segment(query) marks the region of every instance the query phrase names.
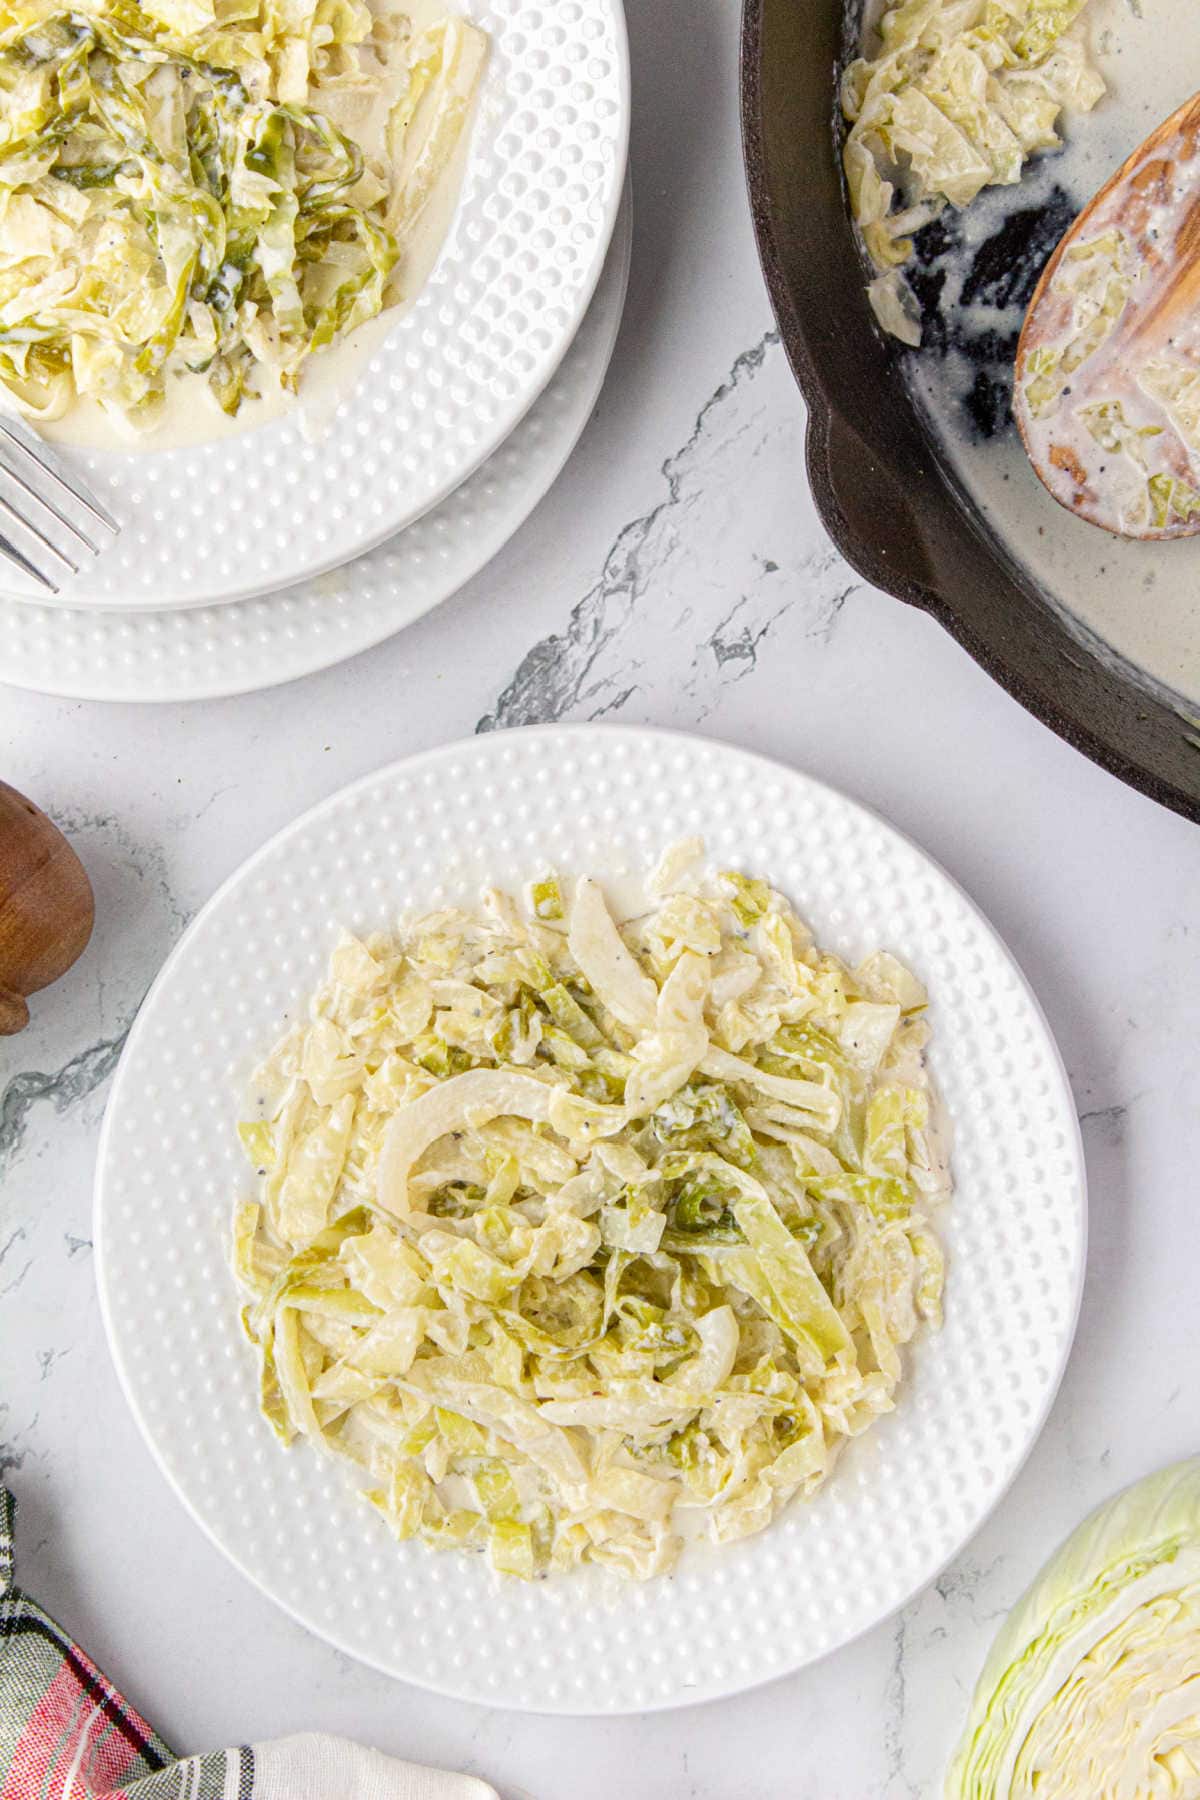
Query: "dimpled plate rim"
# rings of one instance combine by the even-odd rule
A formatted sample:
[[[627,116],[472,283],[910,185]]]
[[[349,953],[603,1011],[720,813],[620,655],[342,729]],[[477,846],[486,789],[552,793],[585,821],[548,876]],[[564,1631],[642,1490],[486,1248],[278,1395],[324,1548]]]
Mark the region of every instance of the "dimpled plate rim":
[[[731,1695],[796,1670],[884,1621],[936,1578],[995,1508],[1034,1444],[1061,1380],[1078,1316],[1086,1245],[1085,1175],[1078,1118],[1062,1061],[1029,984],[987,921],[953,881],[906,838],[858,804],[786,766],[713,741],[650,729],[583,725],[523,728],[430,750],[358,781],[284,829],[225,883],[184,935],[146,998],[120,1063],[101,1135],[96,1198],[97,1282],[114,1365],[150,1450],[189,1511],[229,1560],[303,1625],[347,1653],[405,1681],[479,1704],[570,1715],[651,1712]],[[674,1576],[628,1587],[589,1571],[528,1585],[499,1583],[484,1561],[397,1543],[336,1466],[305,1447],[282,1453],[258,1415],[256,1381],[221,1243],[235,1191],[245,1188],[233,1126],[238,1081],[319,976],[338,922],[362,929],[405,906],[471,898],[483,879],[511,883],[552,866],[618,873],[649,867],[666,841],[700,830],[715,864],[735,862],[764,874],[791,897],[826,946],[852,958],[881,943],[912,961],[932,992],[933,1070],[954,1127],[955,1199],[939,1228],[950,1255],[946,1325],[910,1351],[898,1409],[850,1447],[827,1485],[754,1539],[689,1553]],[[184,1246],[159,1198],[165,1188],[194,1207],[197,1231]],[[173,1084],[184,1161],[160,1109],[160,1083]],[[663,1645],[691,1642],[692,1684]],[[211,1025],[203,1040],[182,1023],[198,1008]],[[277,939],[269,955],[254,938],[260,929]],[[402,818],[404,852],[390,851]]]
[[[125,527],[120,537],[50,597],[13,571],[0,572],[0,594],[76,608],[156,611],[246,599],[314,578],[373,548],[439,504],[501,445],[545,388],[579,328],[601,273],[623,194],[630,126],[630,45],[621,0],[462,0],[462,10],[491,36],[489,56],[472,122],[466,168],[449,232],[431,276],[371,346],[349,392],[309,442],[301,410],[240,433],[171,449],[70,449],[77,470]]]
[[[549,386],[503,446],[441,506],[382,546],[316,581],[252,600],[159,613],[53,608],[0,599],[0,683],[68,698],[141,704],[190,702],[262,691],[327,669],[375,647],[445,601],[481,573],[521,529],[568,463],[599,399],[619,334],[631,266],[633,217],[631,183],[601,281],[580,332]]]

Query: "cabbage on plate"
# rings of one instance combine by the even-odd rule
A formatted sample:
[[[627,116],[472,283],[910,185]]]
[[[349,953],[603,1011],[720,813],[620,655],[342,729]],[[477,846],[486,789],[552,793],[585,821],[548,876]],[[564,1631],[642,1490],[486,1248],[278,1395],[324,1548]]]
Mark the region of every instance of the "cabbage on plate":
[[[192,372],[228,415],[266,386],[295,390],[304,361],[398,299],[397,260],[462,132],[487,41],[461,19],[446,18],[418,32],[403,12],[378,11],[360,0],[77,0],[0,0],[0,398],[33,419],[52,420],[83,395],[137,430],[153,427],[171,376]]]
[[[905,1344],[940,1316],[944,1261],[928,1215],[949,1190],[924,1063],[926,995],[912,974],[884,953],[852,969],[818,948],[786,901],[759,879],[698,876],[696,844],[666,859],[646,915],[618,926],[596,881],[535,883],[529,912],[493,891],[479,912],[442,910],[393,935],[343,939],[308,1013],[265,1063],[242,1136],[257,1173],[257,1194],[236,1208],[233,1257],[261,1367],[263,1409],[278,1433],[354,1463],[366,1492],[400,1537],[488,1552],[498,1570],[526,1577],[591,1561],[643,1578],[670,1567],[686,1535],[728,1541],[762,1529],[789,1500],[824,1481],[841,1446],[894,1405]]]
[[[973,1697],[967,1727],[946,1783],[946,1800],[1194,1800],[1200,1793],[1200,1458],[1192,1458],[1139,1482],[1093,1513],[1055,1555],[1013,1611],[993,1646]]]

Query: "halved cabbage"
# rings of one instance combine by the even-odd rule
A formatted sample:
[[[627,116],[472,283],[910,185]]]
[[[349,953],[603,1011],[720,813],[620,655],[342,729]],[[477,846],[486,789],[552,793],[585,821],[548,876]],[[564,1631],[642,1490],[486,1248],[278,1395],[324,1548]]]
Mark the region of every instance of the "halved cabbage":
[[[894,1405],[904,1343],[939,1316],[944,1264],[926,1215],[949,1191],[923,1066],[925,990],[894,958],[879,953],[856,970],[820,952],[780,894],[739,874],[704,878],[695,844],[661,864],[652,911],[621,926],[594,880],[536,882],[527,916],[505,895],[488,894],[481,914],[442,911],[393,936],[341,940],[307,1022],[287,1035],[260,1074],[256,1117],[239,1128],[259,1185],[235,1211],[233,1265],[248,1298],[245,1325],[262,1358],[264,1411],[284,1439],[298,1433],[361,1466],[370,1496],[400,1536],[488,1551],[500,1571],[528,1576],[590,1560],[642,1577],[671,1566],[688,1523],[721,1542],[762,1528],[790,1498],[825,1479],[840,1443]]]
[[[963,1738],[946,1781],[946,1800],[1149,1800],[1151,1796],[1186,1798],[1200,1793],[1200,1458],[1190,1458],[1130,1487],[1095,1512],[1054,1555],[1007,1619],[980,1675]]]
[[[487,48],[482,33],[453,17],[417,34],[403,12],[374,12],[366,0],[233,0],[10,0],[0,7],[0,397],[32,418],[51,419],[83,395],[139,430],[152,426],[173,374],[199,373],[221,409],[231,414],[265,382],[294,391],[306,359],[399,298],[394,274],[401,250],[458,141]]]

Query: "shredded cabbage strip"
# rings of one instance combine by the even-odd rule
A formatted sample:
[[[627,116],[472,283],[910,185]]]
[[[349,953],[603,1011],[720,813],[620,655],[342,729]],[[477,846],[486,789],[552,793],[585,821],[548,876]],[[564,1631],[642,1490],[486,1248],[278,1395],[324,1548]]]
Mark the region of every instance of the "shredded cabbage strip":
[[[241,1134],[258,1186],[235,1210],[232,1263],[247,1298],[243,1323],[261,1358],[263,1411],[285,1444],[299,1435],[358,1466],[365,1491],[400,1538],[488,1551],[497,1570],[527,1577],[592,1561],[641,1578],[669,1569],[689,1536],[724,1542],[764,1528],[796,1493],[811,1494],[829,1474],[840,1446],[894,1406],[905,1344],[940,1317],[944,1262],[929,1216],[951,1189],[925,1065],[926,994],[913,975],[885,952],[852,969],[819,949],[785,899],[760,879],[697,873],[700,850],[667,856],[646,914],[618,924],[595,880],[536,882],[530,911],[494,891],[478,913],[446,909],[391,935],[341,939],[308,1013],[264,1062]]]
[[[217,405],[230,415],[268,383],[293,392],[307,359],[395,302],[400,251],[457,144],[484,58],[487,40],[462,20],[449,18],[415,35],[403,14],[377,13],[358,0],[77,0],[0,0],[0,398],[33,419],[52,420],[85,396],[137,431],[153,428],[172,375],[201,375]],[[368,153],[357,135],[380,107],[386,116]]]
[[[874,54],[851,61],[842,79],[841,108],[849,126],[843,160],[852,213],[877,274],[867,293],[883,329],[913,346],[921,342],[919,307],[901,271],[913,252],[912,234],[931,221],[946,203],[965,208],[985,186],[1017,184],[1028,157],[1059,145],[1058,122],[1064,108],[1090,111],[1106,91],[1081,38],[1070,30],[1088,0],[896,0],[881,15]]]

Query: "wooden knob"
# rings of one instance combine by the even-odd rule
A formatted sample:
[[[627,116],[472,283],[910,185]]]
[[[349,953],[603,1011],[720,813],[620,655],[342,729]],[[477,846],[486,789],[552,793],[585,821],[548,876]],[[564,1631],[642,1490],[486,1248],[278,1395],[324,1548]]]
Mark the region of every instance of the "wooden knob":
[[[5,989],[0,989],[0,1035],[12,1035],[22,1030],[29,1023],[29,1006],[23,996]]]
[[[10,1035],[22,1030],[30,1018],[25,998],[56,981],[73,965],[88,944],[94,924],[94,900],[91,885],[78,857],[58,828],[29,800],[0,781],[0,1035]]]

